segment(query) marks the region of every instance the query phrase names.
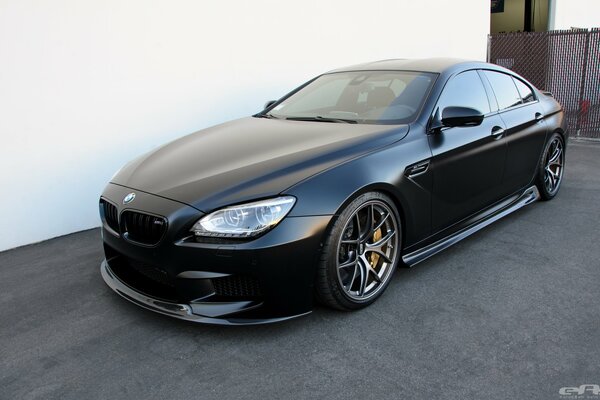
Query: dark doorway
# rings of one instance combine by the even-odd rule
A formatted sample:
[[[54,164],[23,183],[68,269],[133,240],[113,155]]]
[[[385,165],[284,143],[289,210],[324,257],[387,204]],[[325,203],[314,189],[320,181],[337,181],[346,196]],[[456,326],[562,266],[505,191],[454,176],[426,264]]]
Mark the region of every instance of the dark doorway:
[[[532,0],[525,0],[524,9],[524,29],[522,29],[526,32],[531,32],[532,30]]]

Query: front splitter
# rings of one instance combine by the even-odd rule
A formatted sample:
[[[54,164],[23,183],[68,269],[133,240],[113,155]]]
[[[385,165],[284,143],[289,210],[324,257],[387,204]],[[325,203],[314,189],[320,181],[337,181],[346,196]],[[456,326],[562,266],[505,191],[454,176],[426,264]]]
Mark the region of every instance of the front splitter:
[[[223,318],[209,317],[193,313],[193,305],[162,301],[148,296],[131,288],[120,280],[118,278],[111,269],[107,261],[103,260],[100,267],[102,276],[106,284],[120,296],[133,303],[148,310],[175,318],[198,323],[221,325],[258,325],[285,321],[312,313],[310,312],[290,316],[264,319]]]

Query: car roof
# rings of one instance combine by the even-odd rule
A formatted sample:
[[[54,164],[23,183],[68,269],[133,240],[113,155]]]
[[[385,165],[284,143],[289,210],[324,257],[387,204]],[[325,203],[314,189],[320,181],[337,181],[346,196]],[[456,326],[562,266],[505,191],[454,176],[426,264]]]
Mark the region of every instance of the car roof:
[[[390,59],[371,62],[354,65],[329,71],[329,73],[334,72],[360,71],[371,70],[404,70],[437,73],[449,72],[460,69],[483,68],[502,70],[504,69],[496,65],[483,62],[454,58],[426,58],[424,59]]]

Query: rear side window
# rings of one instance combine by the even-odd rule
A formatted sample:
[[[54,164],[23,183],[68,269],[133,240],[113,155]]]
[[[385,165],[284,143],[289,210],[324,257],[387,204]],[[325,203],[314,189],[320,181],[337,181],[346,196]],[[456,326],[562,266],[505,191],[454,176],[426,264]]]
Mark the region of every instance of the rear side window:
[[[446,85],[438,102],[439,112],[442,113],[444,108],[451,106],[469,107],[478,110],[482,114],[486,114],[490,112],[490,107],[486,93],[480,78],[476,71],[466,71],[452,78]]]
[[[498,103],[499,109],[502,110],[516,105],[521,104],[521,96],[517,90],[517,88],[514,83],[512,77],[506,74],[492,71],[484,71],[484,73],[491,85]]]
[[[535,100],[535,97],[531,88],[523,82],[517,78],[513,78],[513,80],[516,86],[521,97],[523,103],[526,103],[531,102]]]

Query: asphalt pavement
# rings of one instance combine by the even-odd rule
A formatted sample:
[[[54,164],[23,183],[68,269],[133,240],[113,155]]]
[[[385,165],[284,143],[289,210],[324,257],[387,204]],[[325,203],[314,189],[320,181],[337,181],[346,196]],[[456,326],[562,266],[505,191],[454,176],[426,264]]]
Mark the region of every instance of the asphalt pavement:
[[[99,229],[95,229],[0,253],[0,400],[27,399],[435,399],[561,399],[560,388],[600,383],[600,143],[571,142],[567,150],[566,171],[562,188],[554,201],[534,203],[413,268],[399,270],[385,293],[375,304],[359,312],[343,313],[319,307],[307,317],[268,326],[228,327],[197,325],[158,315],[126,302],[105,286],[98,268],[103,257]]]

